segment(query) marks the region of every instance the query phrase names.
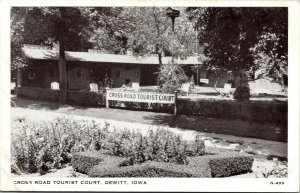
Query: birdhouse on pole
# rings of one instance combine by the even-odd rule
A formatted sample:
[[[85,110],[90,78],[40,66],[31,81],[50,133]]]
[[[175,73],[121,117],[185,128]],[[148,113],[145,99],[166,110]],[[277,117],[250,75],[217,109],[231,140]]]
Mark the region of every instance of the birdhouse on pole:
[[[174,28],[175,18],[180,16],[180,11],[178,10],[173,9],[169,7],[166,9],[166,12],[167,16],[171,18],[172,20],[172,28],[174,32]]]

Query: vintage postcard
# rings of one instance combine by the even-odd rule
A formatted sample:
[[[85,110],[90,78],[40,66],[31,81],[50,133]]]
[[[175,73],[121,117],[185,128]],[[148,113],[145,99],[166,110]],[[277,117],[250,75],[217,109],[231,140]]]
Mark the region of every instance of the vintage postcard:
[[[50,1],[46,0],[18,1],[0,0],[1,15],[0,48],[1,52],[0,63],[0,91],[1,160],[0,187],[2,191],[159,191],[208,192],[212,191],[257,192],[299,192],[299,87],[300,1],[112,1]]]

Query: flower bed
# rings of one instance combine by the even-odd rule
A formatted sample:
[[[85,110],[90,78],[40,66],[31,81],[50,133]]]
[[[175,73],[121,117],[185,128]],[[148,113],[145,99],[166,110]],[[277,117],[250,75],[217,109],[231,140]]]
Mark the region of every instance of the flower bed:
[[[92,121],[79,121],[69,118],[64,117],[48,122],[36,122],[20,119],[12,121],[12,138],[11,142],[12,150],[12,158],[13,164],[12,171],[16,173],[34,173],[39,172],[43,174],[54,168],[60,168],[65,164],[70,163],[72,158],[72,154],[77,152],[107,150],[110,155],[129,158],[125,165],[131,165],[148,161],[162,161],[183,164],[187,164],[187,156],[195,156],[204,154],[205,147],[203,142],[197,137],[194,142],[188,142],[184,140],[179,136],[169,131],[162,129],[150,130],[146,136],[142,136],[141,134],[133,131],[125,130],[118,131],[109,129],[109,124],[102,126]],[[86,159],[75,154],[74,160],[78,162],[86,163]],[[87,171],[86,167],[79,164],[75,165],[80,170]],[[94,165],[101,160],[91,158],[92,160],[90,165]]]

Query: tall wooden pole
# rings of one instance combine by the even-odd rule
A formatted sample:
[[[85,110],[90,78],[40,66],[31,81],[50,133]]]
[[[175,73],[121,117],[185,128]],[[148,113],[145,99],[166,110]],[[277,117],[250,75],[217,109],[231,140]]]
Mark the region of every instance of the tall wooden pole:
[[[67,102],[67,69],[66,65],[65,48],[65,43],[64,39],[66,34],[65,33],[65,28],[63,15],[64,8],[61,8],[59,9],[61,17],[58,23],[57,28],[58,26],[59,46],[59,72],[60,90],[60,103],[64,104],[65,103]]]

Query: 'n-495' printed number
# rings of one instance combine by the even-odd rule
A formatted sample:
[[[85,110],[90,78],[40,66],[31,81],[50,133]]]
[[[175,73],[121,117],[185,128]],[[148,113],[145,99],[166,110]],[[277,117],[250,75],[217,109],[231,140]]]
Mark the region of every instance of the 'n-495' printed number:
[[[270,182],[271,185],[284,185],[284,182],[282,181],[279,181],[275,182]]]

